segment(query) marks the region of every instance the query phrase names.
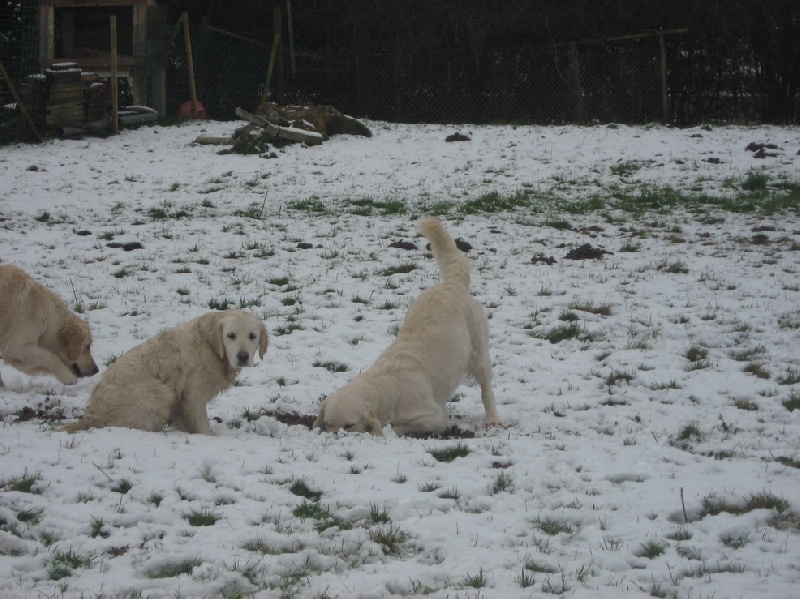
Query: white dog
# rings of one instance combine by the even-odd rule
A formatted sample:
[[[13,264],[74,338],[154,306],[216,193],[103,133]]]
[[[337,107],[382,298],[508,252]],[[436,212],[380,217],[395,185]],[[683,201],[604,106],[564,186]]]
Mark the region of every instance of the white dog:
[[[29,375],[51,374],[67,385],[75,385],[78,377],[91,376],[99,371],[91,353],[92,336],[89,327],[85,321],[73,313],[55,293],[38,283],[20,268],[10,265],[0,265],[0,353],[4,362]],[[5,386],[0,377],[0,387]]]
[[[253,366],[256,350],[262,359],[267,349],[268,337],[264,322],[243,309],[205,314],[179,326],[165,331],[135,347],[110,365],[93,391],[82,419],[60,429],[69,433],[94,427],[113,426],[134,428],[149,431],[160,431],[169,421],[178,429],[193,433],[211,434],[206,406],[216,395],[232,385],[240,369],[245,366]]]
[[[412,432],[440,432],[446,428],[445,405],[465,375],[471,375],[480,385],[487,426],[500,425],[491,384],[492,369],[488,348],[488,325],[483,306],[472,298],[469,291],[470,275],[470,262],[458,249],[453,239],[436,218],[424,218],[417,223],[421,232],[429,241],[443,278],[442,282],[423,291],[412,304],[394,342],[381,354],[372,366],[324,401],[314,425],[324,431],[368,432],[380,436],[384,426],[390,423],[397,434]]]

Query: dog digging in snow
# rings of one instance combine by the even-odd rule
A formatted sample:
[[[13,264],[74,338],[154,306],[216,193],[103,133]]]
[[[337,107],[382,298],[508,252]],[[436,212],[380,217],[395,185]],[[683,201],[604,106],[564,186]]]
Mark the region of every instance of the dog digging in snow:
[[[480,386],[486,426],[500,425],[491,384],[492,370],[488,347],[488,323],[483,306],[470,296],[470,261],[458,249],[454,240],[436,217],[418,220],[417,227],[429,241],[442,277],[442,282],[423,291],[411,305],[396,338],[371,367],[323,401],[313,427],[325,431],[368,432],[379,437],[388,423],[397,434],[442,432],[447,424],[445,405],[465,375],[473,377]]]

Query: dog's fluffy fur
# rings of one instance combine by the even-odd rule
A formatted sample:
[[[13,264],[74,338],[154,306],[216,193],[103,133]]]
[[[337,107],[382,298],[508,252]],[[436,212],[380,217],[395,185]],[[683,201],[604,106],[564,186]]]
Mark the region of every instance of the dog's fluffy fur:
[[[91,376],[99,371],[91,353],[92,336],[89,327],[85,321],[73,313],[55,293],[38,283],[20,268],[10,265],[0,265],[0,352],[4,362],[29,375],[53,375],[66,385],[75,385],[78,377]],[[4,385],[0,377],[0,388]]]
[[[256,350],[262,359],[267,349],[268,335],[264,323],[253,314],[241,309],[206,314],[161,333],[130,350],[109,366],[93,391],[82,419],[63,428],[68,433],[93,427],[114,426],[133,428],[149,431],[160,431],[170,421],[176,429],[193,433],[212,434],[205,406],[219,393],[232,385],[240,369],[245,366],[253,366]]]
[[[488,347],[488,325],[483,306],[471,297],[469,290],[470,276],[470,262],[458,249],[453,239],[436,218],[424,218],[417,223],[422,234],[428,239],[442,275],[442,282],[423,291],[412,304],[395,340],[378,358],[372,366],[324,401],[314,425],[324,431],[365,431],[381,436],[384,425],[391,424],[397,435],[412,432],[440,432],[446,428],[445,405],[465,375],[471,375],[480,384],[487,426],[499,424],[491,382],[492,370]]]

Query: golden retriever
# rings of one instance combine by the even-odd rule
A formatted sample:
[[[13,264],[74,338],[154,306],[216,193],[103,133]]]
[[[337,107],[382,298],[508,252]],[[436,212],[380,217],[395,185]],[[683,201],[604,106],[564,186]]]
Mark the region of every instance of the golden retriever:
[[[78,377],[91,376],[99,371],[91,353],[92,336],[89,327],[85,321],[70,311],[66,304],[53,292],[37,282],[21,269],[11,265],[0,265],[0,352],[4,362],[29,375],[53,375],[66,385],[75,385]],[[5,385],[0,377],[0,387]]]
[[[491,384],[492,370],[488,347],[488,322],[482,305],[471,297],[469,290],[470,276],[470,262],[458,249],[455,242],[436,217],[420,219],[417,224],[423,235],[428,239],[442,275],[442,282],[423,291],[410,307],[396,338],[371,367],[323,401],[314,425],[324,431],[368,432],[379,437],[385,425],[390,424],[397,434],[439,432],[445,429],[447,421],[445,406],[465,374],[472,376],[480,385],[487,426],[500,425]]]
[[[160,431],[170,422],[179,430],[191,433],[212,434],[205,406],[219,393],[231,386],[242,367],[253,366],[256,350],[262,359],[267,349],[268,336],[265,324],[257,317],[244,309],[205,314],[171,329],[166,330],[130,350],[110,365],[91,394],[83,418],[60,429],[69,433],[96,427],[113,426],[133,428],[148,431]]]

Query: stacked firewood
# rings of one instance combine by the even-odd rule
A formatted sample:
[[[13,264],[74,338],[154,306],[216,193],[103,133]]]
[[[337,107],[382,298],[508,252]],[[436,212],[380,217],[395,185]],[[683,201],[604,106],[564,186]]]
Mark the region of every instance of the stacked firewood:
[[[40,74],[27,76],[24,87],[29,109],[37,127],[45,131],[52,130],[65,125],[79,125],[103,118],[108,104],[107,95],[96,73],[84,73],[73,63],[55,64]]]

